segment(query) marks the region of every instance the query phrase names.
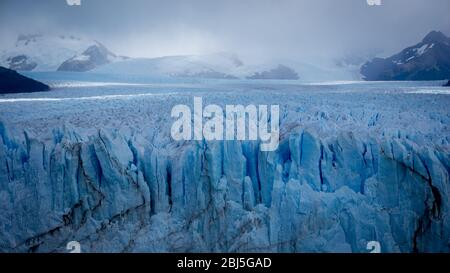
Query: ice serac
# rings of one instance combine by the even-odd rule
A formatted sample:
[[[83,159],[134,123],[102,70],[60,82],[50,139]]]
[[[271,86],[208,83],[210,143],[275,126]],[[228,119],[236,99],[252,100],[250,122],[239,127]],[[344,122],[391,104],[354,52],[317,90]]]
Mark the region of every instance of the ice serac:
[[[449,176],[450,158],[448,151],[429,146],[421,146],[405,138],[363,138],[344,132],[336,136],[323,137],[312,129],[298,129],[283,137],[278,150],[274,152],[261,152],[258,142],[240,141],[176,143],[157,145],[150,139],[143,141],[133,134],[102,130],[88,137],[82,137],[70,128],[54,129],[52,141],[41,141],[24,132],[23,137],[11,138],[5,127],[0,123],[0,251],[5,252],[64,252],[67,241],[78,240],[84,252],[156,252],[209,251],[230,252],[366,252],[367,241],[380,241],[382,252],[448,252],[450,240]]]

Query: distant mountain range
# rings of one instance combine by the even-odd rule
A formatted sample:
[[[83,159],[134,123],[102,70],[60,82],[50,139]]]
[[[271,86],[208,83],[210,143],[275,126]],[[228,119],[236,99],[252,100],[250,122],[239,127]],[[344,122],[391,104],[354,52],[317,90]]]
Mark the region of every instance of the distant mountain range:
[[[419,43],[411,47],[406,48],[399,53],[387,58],[376,58],[364,64],[361,68],[361,73],[365,80],[381,81],[400,80],[444,80],[450,78],[450,38],[446,37],[442,32],[432,31]]]
[[[107,50],[102,44],[97,41],[71,36],[50,36],[34,34],[32,35],[20,35],[17,40],[14,46],[0,53],[0,65],[4,66],[11,69],[21,71],[54,71],[58,70],[71,71],[87,71],[103,64],[124,59],[124,57],[119,57]]]
[[[247,78],[252,79],[260,78],[281,79],[299,79],[298,74],[293,68],[283,65],[270,67],[264,66],[248,68],[235,54],[225,52],[213,54],[199,55],[170,56],[155,58],[129,58],[116,55],[98,41],[71,36],[49,36],[32,34],[34,35],[19,35],[14,47],[0,53],[0,65],[19,71],[67,71],[82,72],[91,71],[100,73],[143,74],[154,76],[161,76],[190,78],[223,79]]]
[[[360,66],[360,63],[371,58],[374,54],[351,55],[341,59],[332,64],[321,64],[320,68],[315,66],[290,60],[280,60],[269,63],[253,65],[246,64],[235,54],[226,52],[211,54],[170,56],[155,58],[130,58],[116,55],[99,41],[67,35],[54,36],[42,35],[20,35],[14,46],[0,53],[0,65],[18,71],[63,71],[107,73],[124,74],[122,75],[136,74],[160,77],[194,78],[213,79],[269,79],[314,81],[353,80],[359,79],[360,74],[364,80],[442,80],[450,78],[450,39],[441,32],[431,31],[421,42],[414,46],[406,48],[399,53],[387,58],[374,58]]]
[[[176,77],[187,78],[220,79],[278,79],[282,80],[289,79],[299,79],[299,75],[293,68],[286,65],[281,65],[269,64],[254,66],[246,65],[236,54],[225,52],[220,53],[199,55],[192,55],[170,56],[155,58],[133,58],[120,62],[116,62],[101,66],[92,71],[99,73],[130,74]]]

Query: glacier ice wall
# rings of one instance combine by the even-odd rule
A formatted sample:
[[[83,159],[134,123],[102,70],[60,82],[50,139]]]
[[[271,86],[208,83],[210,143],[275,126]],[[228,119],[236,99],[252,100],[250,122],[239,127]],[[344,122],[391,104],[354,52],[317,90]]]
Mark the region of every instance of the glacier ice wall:
[[[88,137],[82,137],[72,130],[64,128],[53,131],[53,139],[46,141],[39,140],[24,133],[23,138],[11,138],[4,125],[0,124],[0,252],[65,252],[67,241],[79,240],[83,252],[177,252],[186,251],[209,252],[367,252],[367,241],[380,241],[382,252],[450,252],[450,187],[449,182],[450,154],[438,147],[422,146],[404,138],[385,137],[381,139],[357,137],[351,133],[343,132],[335,136],[324,138],[311,129],[298,129],[283,136],[277,152],[261,152],[257,142],[239,142],[235,141],[170,143],[163,146],[157,146],[134,135],[127,136],[115,130],[100,130]]]

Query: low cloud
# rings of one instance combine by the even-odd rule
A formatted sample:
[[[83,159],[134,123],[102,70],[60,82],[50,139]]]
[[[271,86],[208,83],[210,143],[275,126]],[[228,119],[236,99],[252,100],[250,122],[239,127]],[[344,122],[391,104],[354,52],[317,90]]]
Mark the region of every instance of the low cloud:
[[[67,33],[87,36],[101,41],[114,51],[123,55],[153,57],[167,55],[209,53],[217,51],[232,51],[249,60],[267,60],[275,58],[287,58],[312,62],[346,54],[370,52],[379,49],[387,55],[417,42],[430,30],[440,30],[450,35],[450,20],[448,14],[450,7],[450,0],[383,0],[381,6],[369,6],[366,0],[349,0],[345,1],[325,0],[230,0],[155,1],[83,0],[81,6],[68,6],[65,0],[32,1],[28,0],[1,0],[0,5],[0,37],[3,47],[12,42],[18,34],[34,32],[47,33]]]

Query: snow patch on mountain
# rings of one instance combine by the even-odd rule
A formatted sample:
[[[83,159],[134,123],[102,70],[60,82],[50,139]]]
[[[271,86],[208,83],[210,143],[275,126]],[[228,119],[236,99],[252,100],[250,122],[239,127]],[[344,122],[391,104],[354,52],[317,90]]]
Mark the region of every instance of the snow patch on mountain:
[[[124,57],[118,56],[108,50],[105,46],[98,42],[95,42],[98,44],[93,45],[88,48],[83,52],[67,60],[60,65],[57,70],[60,71],[68,71],[83,72],[91,70],[99,66],[107,64],[113,62],[126,60],[128,58]]]
[[[56,71],[59,66],[65,61],[81,54],[91,46],[102,46],[99,42],[85,38],[82,38],[70,35],[46,35],[34,34],[32,35],[20,35],[13,47],[3,50],[0,54],[0,65],[13,69],[23,71]]]
[[[413,46],[406,48],[399,53],[387,58],[375,58],[361,66],[361,73],[366,80],[444,80],[450,78],[450,38],[446,37],[442,32],[432,31],[419,43]]]

